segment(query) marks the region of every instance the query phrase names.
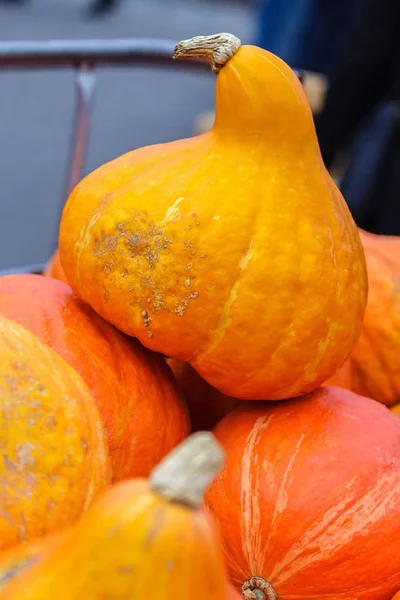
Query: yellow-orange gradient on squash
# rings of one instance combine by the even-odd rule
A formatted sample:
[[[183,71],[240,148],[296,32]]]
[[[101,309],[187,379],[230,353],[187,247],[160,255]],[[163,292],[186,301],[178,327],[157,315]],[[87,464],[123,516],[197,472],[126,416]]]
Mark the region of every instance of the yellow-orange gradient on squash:
[[[1,483],[0,506],[0,549],[56,531],[75,522],[110,480],[110,465],[103,426],[93,400],[81,377],[60,357],[52,350],[42,344],[36,336],[19,325],[0,316],[0,426],[1,432],[0,473]]]
[[[121,482],[109,488],[69,533],[62,533],[62,539],[52,538],[48,540],[52,553],[43,545],[21,555],[22,563],[15,573],[9,572],[8,580],[0,588],[1,600],[132,600],[206,600],[235,600],[233,589],[228,586],[220,536],[214,520],[203,505],[204,490],[221,467],[222,452],[210,434],[202,433],[188,439],[152,472],[150,479],[135,479]],[[15,554],[0,561],[0,575],[7,572],[7,561],[18,559]],[[26,564],[30,557],[33,563]]]
[[[73,290],[106,319],[153,350],[190,363],[204,379],[225,394],[244,399],[281,399],[301,394],[324,382],[346,359],[358,335],[366,303],[367,285],[364,256],[356,226],[342,197],[325,168],[319,150],[310,107],[299,79],[281,59],[255,46],[240,46],[240,41],[229,33],[192,39],[177,45],[176,58],[207,58],[218,73],[216,83],[216,121],[211,131],[201,136],[135,150],[97,169],[82,181],[71,194],[62,217],[59,242],[61,263]]]

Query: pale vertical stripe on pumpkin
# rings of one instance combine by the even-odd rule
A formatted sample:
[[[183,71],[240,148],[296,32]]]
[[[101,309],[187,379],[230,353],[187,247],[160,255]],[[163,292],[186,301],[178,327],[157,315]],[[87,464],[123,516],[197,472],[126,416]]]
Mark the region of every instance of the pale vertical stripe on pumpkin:
[[[241,513],[240,518],[244,553],[252,572],[261,572],[260,558],[263,554],[261,546],[261,538],[259,534],[261,519],[259,497],[259,486],[260,466],[257,461],[257,455],[254,451],[261,438],[262,433],[267,429],[274,414],[270,414],[272,415],[260,417],[255,423],[250,433],[247,438],[242,463],[241,494]]]
[[[287,483],[295,461],[306,435],[302,433],[297,443],[294,451],[289,461],[282,478],[282,482],[277,494],[274,511],[271,523],[267,545],[268,545],[269,541],[273,539],[279,522],[279,518],[284,512],[286,508],[288,500],[288,493],[286,489]]]

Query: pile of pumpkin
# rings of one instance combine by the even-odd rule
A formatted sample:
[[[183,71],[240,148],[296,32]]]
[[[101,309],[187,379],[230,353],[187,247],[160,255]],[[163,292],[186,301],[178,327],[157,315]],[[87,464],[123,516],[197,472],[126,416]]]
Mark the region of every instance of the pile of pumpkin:
[[[65,206],[60,228],[59,249],[45,274],[0,277],[0,600],[187,600],[278,600],[390,600],[400,588],[400,419],[394,414],[400,399],[400,240],[358,231],[341,195],[322,164],[307,98],[295,75],[283,61],[258,47],[244,46],[230,33],[182,41],[175,49],[176,58],[206,58],[217,75],[215,124],[210,132],[199,137],[136,150],[97,169],[78,185]]]

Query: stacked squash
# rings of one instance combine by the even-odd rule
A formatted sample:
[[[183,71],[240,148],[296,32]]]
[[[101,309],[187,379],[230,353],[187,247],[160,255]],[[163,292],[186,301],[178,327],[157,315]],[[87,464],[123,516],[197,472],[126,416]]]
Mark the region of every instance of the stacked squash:
[[[210,132],[198,137],[135,150],[97,169],[80,182],[66,203],[60,227],[59,247],[44,276],[26,275],[0,277],[0,377],[1,475],[4,486],[0,501],[0,600],[105,599],[194,600],[310,600],[390,600],[400,589],[400,560],[395,544],[400,534],[400,419],[385,406],[400,402],[400,303],[399,299],[400,239],[374,236],[358,230],[341,195],[322,163],[307,97],[293,72],[277,56],[253,46],[243,46],[231,33],[187,39],[176,46],[175,58],[207,59],[216,75],[216,120]],[[367,306],[367,267],[371,291]]]

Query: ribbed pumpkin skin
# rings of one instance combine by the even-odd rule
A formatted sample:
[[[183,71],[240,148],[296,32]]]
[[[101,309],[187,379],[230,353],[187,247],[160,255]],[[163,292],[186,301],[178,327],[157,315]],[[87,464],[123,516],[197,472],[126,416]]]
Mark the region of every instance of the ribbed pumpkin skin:
[[[364,247],[367,264],[369,281],[369,296],[363,324],[359,339],[351,355],[352,382],[351,387],[356,392],[375,399],[387,405],[393,404],[400,401],[400,237],[388,236],[380,236],[360,231],[361,239]]]
[[[344,361],[358,336],[366,301],[367,284],[364,257],[357,229],[342,197],[322,163],[309,104],[298,78],[281,59],[255,46],[242,46],[217,75],[215,125],[209,133],[190,139],[139,149],[100,167],[78,184],[67,202],[62,217],[59,242],[61,263],[73,290],[106,319],[153,350],[190,363],[205,380],[225,394],[245,399],[282,399],[305,393],[325,381]]]
[[[85,600],[133,600],[144,598],[159,600],[222,600],[227,592],[224,561],[217,527],[204,508],[193,510],[177,503],[169,503],[150,491],[146,481],[133,480],[120,483],[110,488],[71,532],[65,543],[50,556],[24,572],[0,592],[0,600],[73,600],[81,598]],[[235,600],[231,594],[225,600]]]
[[[188,406],[191,421],[192,431],[196,431],[211,430],[218,422],[222,418],[238,405],[240,401],[234,398],[224,395],[214,388],[203,379],[199,375],[190,364],[174,359],[166,359],[169,366],[172,371],[181,390],[182,390]]]
[[[59,251],[57,250],[51,257],[43,274],[45,276],[54,278],[64,282],[64,283],[68,283],[60,261]]]
[[[44,342],[64,358],[82,376],[92,393],[107,431],[112,463],[114,481],[133,476],[147,476],[152,468],[189,433],[189,420],[185,404],[163,359],[143,348],[137,340],[129,339],[96,314],[91,308],[75,297],[69,286],[59,281],[37,275],[13,275],[0,278],[0,313],[30,329]]]
[[[88,507],[92,501],[110,481],[110,465],[103,427],[92,397],[80,376],[61,358],[52,350],[41,343],[37,337],[16,323],[0,317],[0,428],[1,432],[0,473],[1,484],[0,507],[0,549],[6,548],[14,544],[58,530],[74,522]]]
[[[226,600],[242,600],[242,594],[237,591],[230,582],[227,582],[226,587]]]
[[[384,405],[339,388],[322,387],[305,397],[278,404],[254,403],[241,406],[222,420],[213,431],[227,452],[227,462],[224,470],[211,486],[205,501],[219,521],[226,554],[229,576],[237,587],[252,576],[261,576],[273,585],[280,600],[305,600],[311,598],[326,600],[389,600],[400,587],[400,556],[396,550],[400,532],[400,428],[398,420]]]

